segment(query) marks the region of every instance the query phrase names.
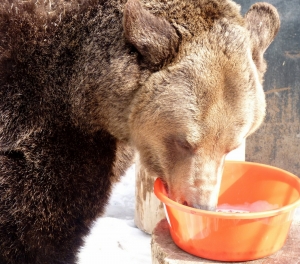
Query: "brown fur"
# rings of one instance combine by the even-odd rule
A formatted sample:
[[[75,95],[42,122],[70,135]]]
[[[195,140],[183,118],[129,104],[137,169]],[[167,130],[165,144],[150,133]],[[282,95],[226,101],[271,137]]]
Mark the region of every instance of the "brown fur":
[[[240,144],[241,140],[254,131],[263,120],[265,108],[264,94],[261,85],[265,68],[263,53],[276,35],[279,27],[279,19],[275,8],[265,3],[252,6],[245,18],[240,16],[238,6],[230,0],[223,1],[193,0],[184,1],[132,0],[114,0],[38,1],[5,0],[0,3],[0,256],[0,264],[75,263],[76,253],[95,218],[102,214],[113,184],[133,161],[133,148],[137,149],[146,168],[160,177],[167,183],[171,199],[205,209],[214,210],[225,155]]]

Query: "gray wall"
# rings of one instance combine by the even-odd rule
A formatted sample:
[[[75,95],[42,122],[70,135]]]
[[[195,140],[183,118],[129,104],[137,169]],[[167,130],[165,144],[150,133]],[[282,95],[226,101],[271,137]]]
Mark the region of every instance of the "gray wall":
[[[266,2],[273,4],[279,12],[281,20],[281,28],[275,40],[270,46],[265,54],[265,58],[268,64],[268,69],[265,78],[264,87],[267,103],[267,114],[264,122],[260,129],[247,139],[246,144],[246,160],[263,163],[279,167],[300,176],[300,0],[266,0]],[[251,5],[258,1],[248,0],[236,0],[236,2],[242,6],[242,13],[245,14]]]

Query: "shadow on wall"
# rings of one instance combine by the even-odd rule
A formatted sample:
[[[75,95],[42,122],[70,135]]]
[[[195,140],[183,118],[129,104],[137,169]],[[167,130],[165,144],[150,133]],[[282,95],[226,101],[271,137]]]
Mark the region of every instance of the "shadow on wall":
[[[300,5],[300,0],[291,0],[287,1],[281,0],[265,0],[276,7],[280,15],[281,21],[281,28],[275,40],[268,49],[265,54],[265,58],[268,64],[268,69],[265,78],[264,87],[267,103],[267,113],[265,121],[259,130],[247,139],[246,148],[246,160],[268,164],[287,170],[295,174],[300,177],[300,21],[299,17]],[[234,0],[242,6],[242,13],[245,14],[251,5],[259,1],[249,0]]]

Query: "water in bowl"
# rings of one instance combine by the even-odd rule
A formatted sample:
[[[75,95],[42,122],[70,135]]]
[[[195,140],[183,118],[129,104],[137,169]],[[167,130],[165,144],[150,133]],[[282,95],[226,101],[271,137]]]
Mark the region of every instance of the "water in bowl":
[[[280,207],[276,204],[271,204],[266,201],[264,201],[260,200],[262,201],[257,201],[253,203],[247,203],[235,205],[231,205],[226,203],[224,204],[218,205],[216,210],[217,212],[232,213],[243,213],[260,212],[272,210],[277,209]]]

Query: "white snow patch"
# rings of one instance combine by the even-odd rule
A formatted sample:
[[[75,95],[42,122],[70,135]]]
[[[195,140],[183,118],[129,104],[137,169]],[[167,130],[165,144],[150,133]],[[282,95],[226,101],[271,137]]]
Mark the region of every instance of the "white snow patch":
[[[134,223],[135,193],[135,166],[132,166],[122,178],[120,182],[115,185],[114,189],[104,216],[98,219],[95,223],[91,231],[90,235],[86,237],[84,246],[80,251],[78,255],[78,264],[98,264],[102,263],[109,264],[114,264],[118,263],[127,264],[151,264],[151,236],[138,229]]]

